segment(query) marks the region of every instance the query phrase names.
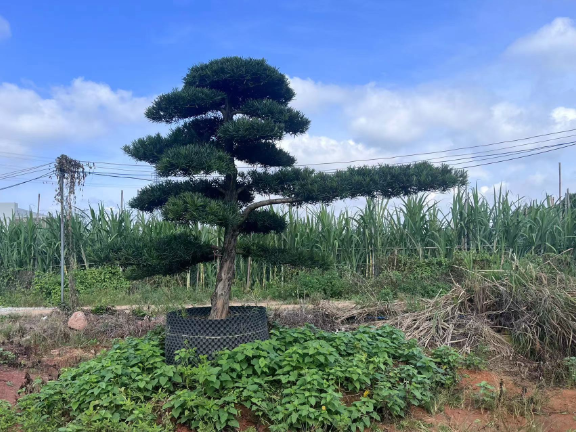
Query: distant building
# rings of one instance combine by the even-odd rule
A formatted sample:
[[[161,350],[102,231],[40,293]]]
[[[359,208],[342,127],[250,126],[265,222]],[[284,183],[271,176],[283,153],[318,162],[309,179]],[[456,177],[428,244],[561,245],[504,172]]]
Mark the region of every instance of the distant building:
[[[19,219],[29,217],[31,210],[26,210],[18,207],[18,203],[11,202],[9,203],[0,203],[0,221],[6,220],[10,220],[14,217]],[[46,216],[40,213],[38,218],[43,218]],[[33,216],[37,217],[36,211],[32,211]]]

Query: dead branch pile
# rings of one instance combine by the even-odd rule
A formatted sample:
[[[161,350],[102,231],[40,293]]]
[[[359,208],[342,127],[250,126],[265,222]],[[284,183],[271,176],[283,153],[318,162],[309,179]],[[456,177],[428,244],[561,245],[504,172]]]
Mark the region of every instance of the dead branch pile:
[[[349,330],[362,325],[392,325],[404,331],[407,337],[417,339],[420,345],[429,348],[444,345],[451,346],[463,352],[469,352],[482,344],[496,355],[509,356],[516,352],[541,361],[548,361],[576,354],[576,281],[569,276],[553,277],[527,269],[516,271],[507,276],[490,277],[483,274],[471,272],[462,287],[456,284],[449,293],[434,299],[419,299],[417,303],[400,301],[378,304],[368,307],[341,304],[325,301],[313,306],[306,306],[284,311],[271,317],[282,325],[297,326],[309,323],[326,330]]]

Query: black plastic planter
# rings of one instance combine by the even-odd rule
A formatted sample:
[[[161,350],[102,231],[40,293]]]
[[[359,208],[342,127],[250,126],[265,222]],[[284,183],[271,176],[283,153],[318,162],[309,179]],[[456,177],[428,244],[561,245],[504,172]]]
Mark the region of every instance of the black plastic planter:
[[[242,344],[258,340],[265,340],[269,338],[267,317],[265,308],[260,306],[231,306],[227,319],[217,320],[209,320],[210,307],[201,307],[171,312],[167,313],[165,347],[166,363],[174,364],[176,351],[185,348],[190,349],[195,348],[197,355],[206,355],[211,359],[214,353],[226,349],[232,349]]]

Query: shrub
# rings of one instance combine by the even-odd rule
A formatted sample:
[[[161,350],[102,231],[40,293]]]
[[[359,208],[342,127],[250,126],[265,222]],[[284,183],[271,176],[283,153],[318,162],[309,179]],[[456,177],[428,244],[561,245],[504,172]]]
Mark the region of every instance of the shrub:
[[[74,271],[76,285],[79,295],[92,295],[97,294],[101,296],[103,292],[107,291],[118,292],[127,292],[131,286],[129,281],[125,279],[120,267],[107,267],[93,268]],[[58,305],[60,302],[61,294],[60,275],[56,273],[46,273],[36,272],[32,286],[34,291],[40,293],[46,300],[47,304],[52,305]],[[66,278],[65,285],[66,294],[68,290]]]
[[[275,279],[267,286],[267,290],[272,297],[281,300],[304,298],[310,298],[337,299],[350,295],[351,285],[343,278],[339,274],[336,270],[325,271],[317,270],[303,270],[299,271],[293,270],[287,273],[283,284],[281,280]]]

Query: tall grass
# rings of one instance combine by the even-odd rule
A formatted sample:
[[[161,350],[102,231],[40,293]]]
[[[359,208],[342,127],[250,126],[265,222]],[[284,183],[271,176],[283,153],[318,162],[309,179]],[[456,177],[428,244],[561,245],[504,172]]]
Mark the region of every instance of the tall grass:
[[[542,202],[524,202],[501,190],[495,190],[491,200],[486,199],[477,189],[456,191],[448,208],[431,200],[427,194],[404,198],[396,205],[389,201],[368,200],[364,208],[336,211],[333,207],[322,206],[303,209],[279,208],[275,210],[286,217],[288,224],[286,232],[264,236],[264,241],[272,245],[318,251],[330,255],[337,265],[368,277],[377,275],[380,260],[390,255],[409,255],[419,257],[452,257],[456,250],[482,251],[495,255],[513,254],[517,256],[547,253],[573,253],[576,242],[573,208]],[[47,272],[55,270],[59,264],[59,215],[50,215],[40,223],[36,222],[31,214],[29,218],[0,222],[0,269],[18,269]],[[89,251],[116,237],[121,237],[135,231],[163,234],[179,229],[170,223],[132,211],[111,211],[101,207],[74,214],[72,221],[74,242],[77,246],[78,261],[81,266],[90,267]],[[237,279],[246,282],[249,264],[251,283],[265,284],[267,280],[282,275],[282,269],[239,258],[237,265]],[[210,286],[215,283],[216,269],[214,262],[197,266],[190,276],[191,285]],[[195,227],[205,240],[218,244],[223,236],[221,230],[205,227]]]

